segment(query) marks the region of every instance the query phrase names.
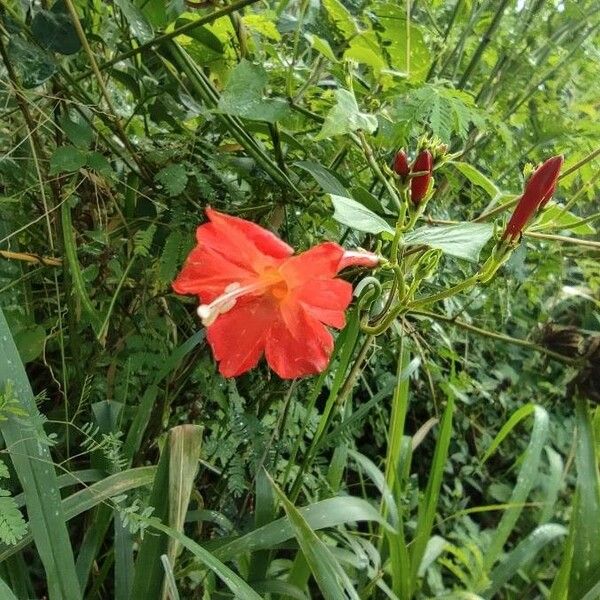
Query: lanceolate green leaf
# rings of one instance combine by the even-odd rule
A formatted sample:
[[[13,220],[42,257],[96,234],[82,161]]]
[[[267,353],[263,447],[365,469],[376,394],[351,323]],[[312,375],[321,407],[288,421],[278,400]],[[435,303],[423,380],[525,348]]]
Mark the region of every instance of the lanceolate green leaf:
[[[112,498],[130,490],[145,486],[150,485],[156,472],[156,467],[150,466],[131,469],[105,478],[69,496],[62,501],[62,510],[65,522]],[[33,536],[29,534],[13,547],[0,546],[0,562],[19,551],[33,541]]]
[[[380,522],[385,528],[389,526],[374,507],[368,502],[360,498],[349,496],[331,498],[297,509],[302,517],[312,529],[316,530],[348,523],[367,521]],[[238,538],[221,545],[215,549],[214,555],[223,560],[232,560],[244,553],[264,548],[270,548],[294,537],[294,529],[286,516],[252,531]]]
[[[536,406],[533,413],[534,420],[531,438],[520,467],[516,485],[513,490],[510,500],[512,507],[507,509],[504,513],[491,540],[484,558],[485,568],[491,568],[497,560],[516,523],[531,490],[539,478],[539,469],[542,451],[549,434],[549,415],[542,407]]]
[[[293,504],[287,498],[277,485],[272,481],[273,486],[283,506],[297,541],[316,581],[323,595],[326,600],[339,600],[343,599],[354,600],[360,600],[348,576],[329,549],[317,535]]]
[[[333,217],[339,222],[353,229],[370,233],[377,234],[384,232],[394,235],[394,228],[383,219],[355,200],[333,194],[329,194],[335,209]]]
[[[151,527],[167,535],[174,540],[187,549],[202,563],[215,573],[227,586],[235,596],[237,598],[244,598],[244,600],[262,600],[260,596],[234,572],[221,562],[212,554],[194,541],[183,534],[155,520],[151,523]]]
[[[425,226],[408,233],[404,236],[404,243],[408,245],[424,245],[441,250],[447,254],[473,262],[478,262],[480,252],[492,236],[493,232],[493,225],[478,223],[462,223],[457,225]]]
[[[31,532],[44,567],[51,600],[79,600],[81,596],[75,570],[73,553],[66,525],[66,518],[60,497],[58,480],[42,423],[29,382],[3,313],[0,308],[0,389],[0,394],[12,394],[20,412],[15,414],[7,413],[0,421],[0,429],[24,492]]]

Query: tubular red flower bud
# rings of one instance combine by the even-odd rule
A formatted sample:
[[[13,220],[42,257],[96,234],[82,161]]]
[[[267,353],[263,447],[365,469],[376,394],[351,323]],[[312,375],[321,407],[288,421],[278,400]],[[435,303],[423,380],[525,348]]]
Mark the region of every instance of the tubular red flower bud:
[[[417,157],[412,166],[411,171],[414,173],[421,172],[425,172],[425,175],[416,176],[411,179],[411,199],[414,204],[419,204],[427,194],[432,176],[433,158],[429,150],[423,150]]]
[[[559,175],[564,159],[562,155],[558,155],[547,160],[537,168],[527,182],[523,193],[508,223],[504,233],[502,239],[515,239],[520,235],[524,228],[538,210],[547,204],[554,193]]]
[[[396,173],[402,178],[407,177],[410,171],[410,169],[407,156],[404,150],[399,150],[396,154],[394,158],[393,168]]]

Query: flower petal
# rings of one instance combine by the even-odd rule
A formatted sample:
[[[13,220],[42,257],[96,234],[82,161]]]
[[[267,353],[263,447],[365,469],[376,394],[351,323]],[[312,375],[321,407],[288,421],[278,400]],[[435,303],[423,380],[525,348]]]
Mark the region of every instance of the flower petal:
[[[231,262],[224,256],[205,247],[198,246],[190,253],[183,268],[171,286],[179,294],[194,294],[199,296],[202,303],[209,303],[222,293],[227,286],[235,282],[245,286],[257,276],[254,272]]]
[[[292,297],[295,302],[300,302],[307,313],[322,323],[340,329],[345,326],[345,312],[352,299],[352,284],[340,279],[332,279],[330,280],[316,280],[299,287],[294,290]]]
[[[326,327],[317,320],[307,314],[300,304],[294,304],[293,326],[294,332],[290,329],[282,316],[271,325],[267,336],[265,353],[268,364],[281,378],[290,379],[320,373],[327,367],[333,348],[333,339]]]
[[[209,218],[210,222],[197,229],[197,241],[211,247],[225,256],[234,263],[244,266],[249,266],[255,269],[275,263],[293,254],[294,250],[273,233],[251,222],[207,208],[206,213]],[[278,259],[275,261],[264,259]]]
[[[289,288],[292,289],[309,281],[317,279],[329,279],[334,277],[337,273],[344,251],[342,247],[335,243],[331,242],[325,242],[314,247],[296,256],[290,258],[280,267],[279,271],[286,281]]]
[[[219,372],[226,377],[232,377],[237,376],[255,367],[264,351],[268,332],[273,322],[279,319],[279,315],[276,304],[264,296],[239,299],[237,305],[227,312],[219,316],[215,322],[207,328],[207,339],[212,349],[215,360],[219,361]]]

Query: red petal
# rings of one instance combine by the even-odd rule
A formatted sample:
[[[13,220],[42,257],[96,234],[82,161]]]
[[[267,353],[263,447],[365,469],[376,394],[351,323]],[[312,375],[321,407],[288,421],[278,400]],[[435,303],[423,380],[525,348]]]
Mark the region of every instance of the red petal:
[[[294,250],[273,233],[249,221],[221,213],[210,208],[206,208],[206,213],[217,235],[226,237],[225,241],[230,240],[229,248],[233,240],[243,242],[244,246],[248,246],[262,254],[278,259],[282,259],[292,255]],[[238,256],[249,248],[235,248]],[[221,246],[222,240],[212,238],[213,242]],[[198,242],[202,241],[198,236]]]
[[[308,314],[324,324],[340,329],[345,326],[345,312],[352,299],[352,287],[350,283],[340,279],[332,279],[330,280],[315,280],[297,288],[293,293],[293,301],[301,303]]]
[[[344,253],[343,248],[337,244],[332,242],[327,242],[318,245],[296,256],[289,258],[280,268],[280,272],[286,281],[289,288],[292,289],[314,279],[326,279],[333,278],[337,274],[340,263]]]
[[[230,262],[227,258],[209,249],[202,247],[196,247],[189,255],[183,268],[172,285],[173,289],[179,294],[193,294],[198,295],[203,303],[209,303],[222,293],[225,288],[233,282],[237,282],[241,285],[246,285],[256,277],[255,273]]]
[[[291,331],[282,316],[272,324],[267,336],[265,353],[268,364],[281,378],[290,379],[320,373],[327,367],[333,347],[333,339],[327,328],[312,317],[308,315],[300,305],[295,305],[293,318],[295,333]]]
[[[207,338],[213,352],[214,357],[219,363],[219,372],[226,377],[232,377],[237,376],[255,367],[263,353],[265,348],[267,333],[273,322],[277,321],[279,317],[279,312],[276,305],[268,297],[243,298],[229,311],[219,316],[215,322],[207,328]]]

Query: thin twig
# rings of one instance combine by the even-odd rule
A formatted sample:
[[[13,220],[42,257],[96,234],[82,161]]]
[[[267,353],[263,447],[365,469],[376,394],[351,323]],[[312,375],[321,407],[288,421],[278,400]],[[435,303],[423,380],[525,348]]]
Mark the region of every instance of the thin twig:
[[[575,365],[580,363],[580,360],[568,357],[548,349],[533,342],[521,338],[517,338],[501,333],[484,329],[467,323],[458,319],[433,312],[421,310],[412,310],[407,314],[412,315],[418,315],[427,317],[437,321],[441,321],[460,328],[475,334],[522,347],[528,348],[536,352],[542,353],[555,360],[566,364]]]

